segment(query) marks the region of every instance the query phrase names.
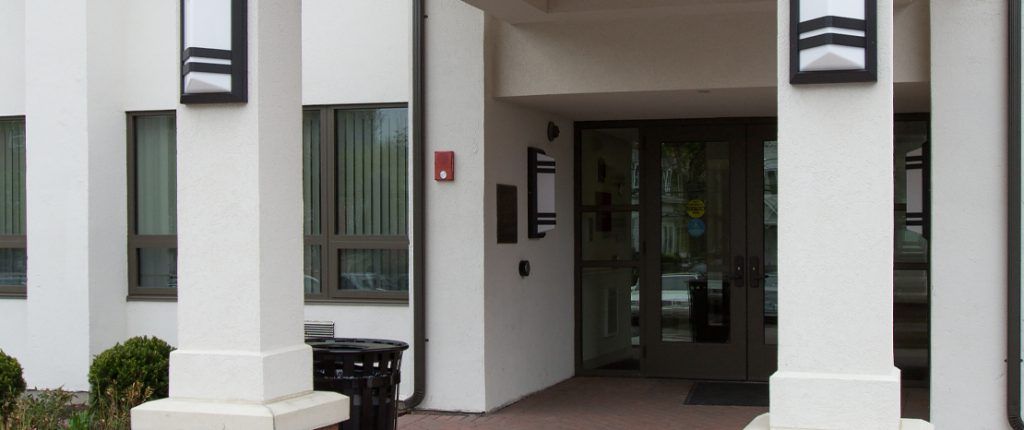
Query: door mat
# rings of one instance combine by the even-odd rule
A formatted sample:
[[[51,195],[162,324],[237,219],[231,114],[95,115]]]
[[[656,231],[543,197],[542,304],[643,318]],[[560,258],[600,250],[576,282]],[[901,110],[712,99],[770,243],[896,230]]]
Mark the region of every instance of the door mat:
[[[712,382],[696,382],[691,389],[685,401],[685,405],[732,406],[746,406],[769,407],[769,387],[767,383]]]

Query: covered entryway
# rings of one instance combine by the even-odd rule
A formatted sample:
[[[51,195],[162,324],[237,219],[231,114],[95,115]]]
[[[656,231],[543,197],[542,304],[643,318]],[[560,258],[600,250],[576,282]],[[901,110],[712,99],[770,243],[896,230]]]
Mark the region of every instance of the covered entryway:
[[[583,375],[621,375],[699,379],[764,381],[776,370],[779,281],[777,260],[778,184],[777,144],[774,118],[716,119],[580,122],[576,124],[577,328],[577,373]],[[927,388],[929,352],[928,202],[928,114],[902,114],[895,117],[894,140],[894,344],[896,364],[902,371],[904,390]]]

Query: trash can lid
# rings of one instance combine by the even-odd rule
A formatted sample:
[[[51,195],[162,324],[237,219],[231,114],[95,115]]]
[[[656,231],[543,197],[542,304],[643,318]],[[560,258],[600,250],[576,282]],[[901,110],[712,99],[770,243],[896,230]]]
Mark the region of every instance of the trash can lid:
[[[315,338],[311,339],[307,339],[306,343],[312,347],[314,351],[327,351],[335,353],[347,353],[378,352],[401,351],[408,349],[409,345],[404,342],[394,340],[376,339],[350,338]]]

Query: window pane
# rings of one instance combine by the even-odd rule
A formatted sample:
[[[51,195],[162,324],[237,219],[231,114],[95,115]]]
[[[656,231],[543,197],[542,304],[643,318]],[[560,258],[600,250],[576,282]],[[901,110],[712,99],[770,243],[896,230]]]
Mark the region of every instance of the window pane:
[[[23,248],[6,248],[0,250],[0,285],[9,286],[26,286],[26,250]]]
[[[0,235],[11,236],[25,235],[25,124],[23,118],[14,120],[0,120]]]
[[[337,212],[335,216],[336,232],[343,235],[376,236],[406,236],[407,227],[407,110],[403,108],[343,110],[336,111],[336,180]]]
[[[924,201],[926,193],[926,159],[924,155],[924,148],[928,139],[928,126],[926,122],[896,122],[895,127],[895,157],[894,161],[895,197],[894,215],[895,219],[895,263],[914,263],[925,264],[928,260],[928,241],[925,229],[928,222]]]
[[[581,344],[583,364],[584,369],[623,370],[638,370],[640,362],[640,304],[639,271],[633,268],[583,268],[581,276]]]
[[[321,189],[322,185],[321,178],[321,167],[320,116],[319,111],[305,111],[303,118],[303,190],[304,212],[304,235],[321,235]]]
[[[306,294],[320,294],[322,291],[322,250],[321,246],[306,246],[304,249],[304,290]]]
[[[587,260],[639,260],[639,212],[609,212],[603,211],[601,212],[585,212],[581,214],[581,220],[583,227],[581,233],[581,243],[582,259]]]
[[[608,129],[583,130],[581,136],[582,163],[580,167],[582,192],[581,197],[582,205],[639,205],[639,140],[639,129],[633,128]]]
[[[401,292],[408,291],[408,251],[404,249],[344,249],[339,251],[338,256],[339,278],[338,289],[344,291]]]
[[[140,288],[177,288],[177,253],[176,248],[142,248],[138,250],[138,262],[139,267],[138,282]]]
[[[136,233],[140,235],[176,235],[176,164],[175,119],[173,114],[154,116],[140,116],[135,118],[135,164],[137,217]]]

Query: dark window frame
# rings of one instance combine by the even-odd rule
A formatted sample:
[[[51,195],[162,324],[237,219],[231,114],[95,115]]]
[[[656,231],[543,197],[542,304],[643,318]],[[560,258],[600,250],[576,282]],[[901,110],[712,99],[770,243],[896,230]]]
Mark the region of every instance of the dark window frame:
[[[177,235],[137,235],[137,201],[136,197],[137,185],[135,127],[137,118],[146,117],[165,116],[170,115],[176,119],[176,110],[159,110],[157,111],[138,111],[126,113],[126,130],[127,196],[127,246],[128,276],[128,299],[165,300],[176,300],[177,294],[177,287],[156,289],[152,288],[140,288],[138,284],[139,276],[139,250],[147,248],[177,248]]]
[[[337,226],[337,218],[344,215],[332,213],[338,204],[336,189],[338,169],[334,167],[337,141],[336,112],[348,110],[390,109],[408,109],[408,103],[374,103],[370,104],[352,104],[316,105],[304,106],[303,113],[312,112],[320,112],[320,163],[321,179],[320,235],[304,235],[303,242],[305,246],[320,246],[321,289],[319,294],[305,294],[306,303],[354,303],[407,304],[409,300],[409,291],[397,292],[378,292],[344,291],[335,288],[339,278],[338,254],[341,250],[352,249],[405,249],[411,253],[410,231],[407,227],[405,236],[358,236],[339,234]],[[411,198],[412,183],[415,179],[410,168],[407,175],[410,181],[407,188],[407,200]],[[411,157],[413,152],[411,142],[407,139],[407,157]],[[411,204],[407,212],[407,222],[411,222],[413,211]],[[412,274],[412,260],[409,259],[409,274]]]
[[[20,235],[4,235],[0,236],[0,248],[26,249],[27,254],[27,234]],[[27,286],[19,285],[0,285],[0,298],[27,298]],[[26,119],[24,115],[17,115],[13,116],[0,116],[0,121],[21,121],[23,128],[26,128]],[[27,137],[24,142],[27,148]],[[27,134],[27,127],[25,133]]]
[[[334,226],[335,216],[332,212],[338,202],[335,193],[336,171],[333,167],[336,143],[336,130],[335,115],[337,111],[397,108],[408,109],[408,103],[377,103],[371,104],[319,105],[303,106],[303,113],[318,112],[320,116],[320,187],[321,199],[320,216],[321,226],[319,235],[303,235],[303,247],[313,245],[320,246],[321,290],[320,294],[305,294],[306,303],[342,304],[347,303],[408,304],[409,292],[373,292],[337,291],[334,287],[338,279],[338,253],[345,249],[403,249],[411,251],[411,234],[408,229],[406,236],[349,236],[338,234]],[[138,250],[145,248],[177,248],[177,235],[136,235],[137,219],[135,145],[135,118],[149,116],[176,115],[174,110],[128,112],[126,124],[127,196],[128,225],[127,238],[128,277],[128,300],[175,301],[177,296],[177,287],[157,290],[138,288]],[[412,156],[412,144],[407,140],[408,156]],[[414,216],[411,206],[407,214],[407,220]],[[409,169],[410,182],[416,180]],[[410,258],[410,275],[412,269]],[[411,197],[411,186],[408,190]]]

